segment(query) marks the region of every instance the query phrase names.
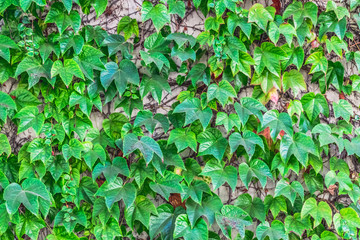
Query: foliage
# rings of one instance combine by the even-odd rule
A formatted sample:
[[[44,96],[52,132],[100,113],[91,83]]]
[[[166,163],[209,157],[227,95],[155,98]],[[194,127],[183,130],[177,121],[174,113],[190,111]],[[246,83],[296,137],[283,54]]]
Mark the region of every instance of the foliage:
[[[255,3],[248,10],[242,0],[172,0],[157,2],[143,1],[141,11],[141,22],[130,16],[120,18],[116,35],[101,28],[82,24],[82,16],[94,11],[99,18],[109,9],[107,0],[72,1],[20,0],[2,0],[0,4],[0,17],[3,22],[0,41],[0,239],[136,239],[141,234],[152,239],[349,239],[358,239],[360,224],[360,199],[359,175],[360,139],[358,107],[349,98],[359,90],[360,77],[356,74],[349,76],[346,66],[360,67],[360,51],[350,26],[360,19],[357,9],[359,1],[351,0],[348,6],[328,1],[325,10],[312,2],[294,1],[282,9]],[[204,16],[204,30],[197,36],[191,36],[178,29],[190,10]],[[330,102],[326,94],[331,91],[339,94],[339,100]],[[169,26],[175,18],[180,23],[176,29]],[[309,85],[317,87],[318,91],[308,93]],[[152,26],[148,36],[142,30],[147,26]],[[100,117],[104,119],[100,125],[93,120]],[[252,95],[244,94],[244,89],[251,89]],[[172,103],[169,109],[163,102]]]

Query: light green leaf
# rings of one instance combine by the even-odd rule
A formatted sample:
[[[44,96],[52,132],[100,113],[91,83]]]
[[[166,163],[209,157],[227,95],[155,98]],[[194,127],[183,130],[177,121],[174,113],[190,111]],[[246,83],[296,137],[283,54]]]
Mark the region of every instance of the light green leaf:
[[[126,156],[138,149],[143,155],[147,164],[152,160],[154,153],[160,158],[163,159],[163,154],[158,143],[154,140],[151,138],[147,136],[143,136],[139,141],[138,137],[133,133],[130,133],[125,136],[124,140],[123,149],[125,156]]]
[[[113,182],[108,182],[106,181],[97,191],[95,195],[96,196],[106,197],[105,198],[105,203],[109,210],[113,207],[113,204],[123,199],[124,202],[127,207],[131,206],[135,200],[137,191],[135,187],[132,183],[128,183],[124,184],[121,178],[117,177]]]
[[[226,148],[228,144],[227,140],[223,137],[221,132],[217,129],[213,128],[211,128],[207,129],[198,135],[197,140],[200,144],[198,151],[198,156],[209,155],[213,155],[217,160],[221,161],[225,152]]]
[[[234,98],[237,96],[235,91],[231,84],[227,81],[226,80],[222,80],[218,85],[214,83],[209,86],[207,92],[207,100],[209,103],[212,99],[216,98],[224,107],[226,103],[227,103],[229,98]]]
[[[297,181],[295,181],[291,182],[291,184],[284,179],[281,179],[276,185],[274,198],[280,195],[282,195],[290,200],[293,206],[294,205],[296,194],[300,194],[299,195],[303,200],[304,196],[304,190],[301,184]]]
[[[272,179],[272,175],[270,170],[268,166],[262,161],[257,159],[255,160],[250,161],[250,167],[249,165],[245,163],[241,163],[239,166],[239,172],[240,178],[248,190],[248,186],[252,179],[252,178],[256,177],[260,182],[263,188],[265,187],[267,182],[267,178],[268,178]]]
[[[165,5],[161,4],[158,4],[154,6],[151,2],[145,1],[142,5],[141,14],[141,18],[142,22],[144,22],[150,19],[151,19],[158,33],[160,31],[163,26],[167,23],[170,23],[170,16],[167,9]]]
[[[245,237],[245,227],[250,225],[252,224],[252,220],[250,216],[244,211],[240,208],[232,205],[224,205],[221,210],[221,213],[217,213],[216,216],[216,221],[222,231],[222,232],[227,238],[232,239],[232,237],[231,233],[234,228],[238,231],[241,237]]]
[[[47,201],[50,206],[50,195],[45,186],[40,180],[33,178],[28,178],[23,181],[21,187],[18,183],[13,183],[7,186],[4,191],[4,199],[6,202],[6,207],[9,214],[11,215],[18,211],[20,204],[22,204],[31,212],[35,215],[38,215],[39,208],[41,208],[40,203],[46,203]],[[39,201],[42,199],[44,201]]]
[[[323,218],[327,222],[328,226],[331,226],[332,220],[332,211],[328,204],[326,202],[320,201],[318,204],[317,202],[314,198],[310,198],[305,201],[301,211],[301,217],[303,218],[309,215],[314,218],[314,228],[320,224]]]
[[[237,184],[237,172],[236,168],[232,166],[228,166],[224,167],[222,162],[220,162],[214,159],[211,159],[211,160],[207,162],[202,172],[201,171],[201,175],[211,177],[212,182],[214,191],[215,190],[217,189],[221,186],[226,182],[230,185],[231,189],[234,191]]]

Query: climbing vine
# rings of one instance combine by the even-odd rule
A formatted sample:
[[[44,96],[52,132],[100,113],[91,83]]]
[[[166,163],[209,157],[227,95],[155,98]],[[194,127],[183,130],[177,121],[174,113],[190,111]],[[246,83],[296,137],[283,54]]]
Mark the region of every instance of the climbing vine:
[[[249,6],[241,0],[172,0],[141,3],[141,20],[126,15],[120,19],[115,33],[101,27],[84,24],[82,18],[95,12],[96,18],[110,14],[108,0],[0,0],[0,168],[0,239],[186,239],[270,239],[358,239],[360,224],[359,156],[360,150],[359,109],[354,100],[360,91],[359,0],[339,4],[329,0],[321,7],[313,1],[275,2],[271,5],[255,2]],[[195,11],[205,19],[197,36],[187,34],[182,24],[189,11]],[[336,96],[336,101],[330,98],[329,93]]]

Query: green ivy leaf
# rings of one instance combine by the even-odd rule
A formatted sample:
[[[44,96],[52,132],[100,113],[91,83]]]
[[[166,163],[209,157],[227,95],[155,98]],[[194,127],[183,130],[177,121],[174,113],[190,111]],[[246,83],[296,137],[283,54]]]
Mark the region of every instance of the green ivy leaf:
[[[222,231],[222,232],[227,238],[232,239],[232,237],[231,233],[234,228],[238,231],[241,237],[245,237],[245,227],[250,225],[252,224],[252,220],[250,216],[244,211],[240,208],[232,205],[224,205],[221,210],[221,213],[217,213],[216,216],[216,221]]]
[[[162,97],[162,93],[164,89],[167,93],[171,93],[171,89],[169,84],[167,80],[164,76],[155,74],[150,77],[146,75],[143,76],[140,86],[140,93],[142,98],[144,98],[150,91],[151,93],[153,98],[160,104]]]
[[[151,2],[145,1],[142,5],[141,14],[141,18],[143,22],[147,21],[147,20],[151,19],[158,33],[160,31],[163,26],[167,23],[170,23],[170,16],[167,9],[165,5],[162,4],[158,4],[154,6]]]
[[[197,239],[202,239],[207,240],[208,238],[208,229],[207,224],[204,219],[199,219],[193,227],[191,227],[190,222],[187,215],[185,214],[180,214],[176,219],[174,233],[174,238],[177,238],[182,237],[186,240]]]
[[[135,200],[134,204],[133,204],[126,209],[125,214],[125,218],[131,229],[132,228],[133,230],[134,224],[136,220],[141,222],[147,228],[149,228],[150,219],[150,215],[153,214],[153,215],[157,215],[157,210],[155,206],[149,199],[144,196],[140,195],[138,195]]]
[[[11,147],[7,137],[5,134],[0,134],[0,155],[4,153],[9,157],[11,153]]]
[[[160,235],[165,239],[173,239],[173,237],[175,226],[175,222],[177,218],[179,215],[184,213],[184,209],[180,207],[174,210],[172,206],[168,204],[162,204],[164,205],[160,205],[157,209],[158,214],[157,215],[152,215],[150,218],[150,222],[152,223],[149,227],[149,235],[151,239],[155,238],[158,234],[162,234]]]
[[[108,182],[106,181],[97,191],[95,195],[96,196],[106,197],[105,198],[105,202],[108,209],[111,209],[114,203],[118,202],[122,199],[127,207],[131,206],[135,200],[137,191],[135,187],[132,183],[129,183],[123,184],[123,180],[121,178],[117,177],[113,182]]]
[[[312,121],[316,119],[319,115],[321,113],[325,115],[327,118],[329,115],[329,109],[327,101],[324,96],[320,94],[316,94],[312,92],[306,94],[301,98],[301,102],[302,104],[306,114],[310,121]]]
[[[296,194],[299,194],[302,200],[304,197],[304,190],[302,186],[298,181],[294,181],[290,183],[283,179],[281,179],[276,185],[274,198],[280,195],[282,195],[290,200],[293,206],[294,205]]]
[[[299,236],[301,237],[304,231],[306,230],[310,230],[311,228],[311,222],[309,217],[303,218],[300,215],[300,213],[296,213],[292,216],[290,215],[285,218],[285,228],[287,231],[288,232],[293,232]]]
[[[353,185],[350,178],[346,173],[342,172],[335,173],[335,171],[330,171],[326,174],[325,179],[325,185],[328,187],[337,183],[339,184],[339,194],[344,194],[344,190],[347,191],[351,191],[352,189],[352,185]]]
[[[243,126],[247,123],[248,120],[251,115],[255,115],[260,121],[261,123],[263,120],[263,116],[262,112],[266,112],[268,110],[259,101],[253,98],[249,97],[243,97],[240,99],[240,103],[236,102],[234,105],[236,113],[239,115],[241,121]]]
[[[114,62],[110,62],[105,65],[106,70],[101,72],[100,80],[106,91],[108,89],[112,82],[115,82],[116,87],[120,95],[122,95],[126,89],[128,83],[130,83],[134,84],[137,86],[140,84],[139,75],[136,67],[134,63],[129,60],[125,59],[121,61],[119,66],[115,63]]]
[[[234,89],[231,84],[227,81],[226,80],[222,80],[218,85],[214,83],[209,86],[207,92],[207,101],[209,102],[215,98],[224,106],[227,103],[229,98],[233,98],[237,97],[236,93]]]
[[[203,192],[210,194],[211,192],[210,188],[209,188],[208,184],[203,181],[199,180],[193,180],[189,186],[185,185],[187,184],[182,185],[183,189],[184,189],[183,192],[184,192],[181,197],[184,200],[188,199],[189,197],[196,202],[196,203],[201,204],[202,196],[203,196]]]
[[[37,58],[31,57],[25,57],[17,66],[15,73],[15,77],[19,76],[21,73],[26,72],[29,76],[28,83],[29,81],[29,88],[30,88],[37,84],[42,76],[44,78],[51,80],[50,72],[52,64],[52,60],[47,60],[43,65]]]
[[[257,238],[260,240],[266,239],[268,237],[269,240],[277,240],[279,239],[288,240],[288,237],[286,233],[285,232],[284,224],[278,220],[274,220],[273,222],[272,220],[271,227],[268,222],[262,223],[257,226],[256,231]]]
[[[52,4],[49,12],[46,16],[45,21],[45,23],[55,23],[60,33],[60,35],[63,34],[66,29],[70,26],[71,26],[76,33],[79,31],[81,24],[81,18],[78,12],[79,11],[70,11],[68,15],[65,11],[63,4],[59,3],[55,3],[53,4]]]
[[[133,35],[135,35],[137,37],[139,37],[139,28],[136,19],[133,19],[128,16],[124,16],[119,22],[117,28],[117,33],[124,32],[125,41],[126,40],[127,40]]]
[[[236,132],[233,133],[229,138],[229,142],[230,148],[232,153],[236,151],[240,145],[244,148],[250,159],[251,159],[255,151],[256,144],[264,150],[264,145],[262,140],[259,136],[254,133],[250,131],[244,130],[242,137],[240,133]]]
[[[105,165],[98,163],[94,168],[92,172],[92,177],[95,182],[96,178],[102,174],[103,174],[108,182],[114,182],[114,181],[118,175],[119,174],[129,177],[130,176],[130,172],[127,163],[125,159],[120,157],[115,157],[112,162],[106,162]]]
[[[23,108],[13,117],[20,119],[20,123],[18,127],[18,133],[19,133],[23,132],[31,127],[32,128],[33,128],[37,135],[39,135],[43,126],[45,119],[44,115],[41,113],[40,115],[38,108],[34,106],[29,106],[24,108]]]
[[[169,122],[167,118],[162,114],[158,113],[154,115],[153,114],[151,111],[145,110],[147,111],[141,111],[138,113],[134,122],[134,127],[136,127],[144,125],[147,130],[148,130],[152,135],[157,125],[161,125],[165,133],[168,131],[169,127]]]
[[[263,202],[260,198],[256,197],[253,199],[250,194],[246,193],[241,195],[235,200],[235,201],[234,205],[239,207],[248,213],[252,218],[256,218],[262,222],[266,221],[265,220],[266,215],[265,210],[265,206]]]
[[[94,234],[97,239],[101,239],[108,240],[114,239],[115,237],[119,237],[123,234],[121,234],[121,230],[119,224],[114,218],[110,218],[106,225],[96,225],[94,229]]]
[[[250,167],[249,165],[245,163],[241,163],[239,166],[239,172],[240,178],[248,190],[248,186],[251,181],[253,177],[256,177],[260,182],[263,188],[266,186],[267,181],[267,177],[271,179],[272,179],[272,175],[271,172],[269,168],[263,161],[257,159],[255,160],[250,161]]]
[[[290,117],[287,113],[280,113],[276,110],[269,110],[264,114],[262,123],[261,128],[262,130],[268,127],[270,128],[270,134],[271,138],[275,141],[281,131],[285,131],[284,132],[291,137],[293,136],[293,132],[292,121]]]
[[[182,177],[174,173],[166,170],[164,176],[158,175],[157,176],[156,181],[150,183],[149,186],[153,191],[157,193],[163,197],[168,201],[171,193],[183,193],[183,190],[179,182],[182,180]]]
[[[287,213],[287,207],[285,199],[282,195],[275,197],[274,197],[271,195],[267,195],[264,200],[265,208],[267,214],[269,210],[270,210],[274,218],[276,218],[281,211],[285,213]]]
[[[323,218],[327,222],[328,226],[331,226],[332,220],[332,211],[328,204],[326,202],[320,201],[318,204],[317,202],[314,198],[310,198],[305,201],[301,211],[301,218],[303,218],[309,215],[314,218],[314,228],[320,224]]]
[[[216,213],[220,213],[220,211],[223,205],[220,198],[216,195],[204,195],[203,200],[202,198],[201,204],[197,203],[192,199],[191,198],[187,199],[186,204],[186,212],[188,216],[191,226],[194,226],[197,221],[201,216],[205,216],[211,226],[214,223],[215,219],[215,215]]]
[[[72,59],[65,59],[64,62],[64,66],[63,63],[59,60],[55,61],[52,66],[51,71],[51,77],[55,77],[56,75],[60,75],[61,78],[67,87],[72,82],[73,76],[75,76],[84,80],[84,76],[78,64]]]
[[[93,80],[94,78],[94,72],[92,71],[96,70],[101,71],[105,69],[104,65],[101,60],[100,58],[104,56],[104,55],[100,50],[88,45],[84,45],[83,49],[79,55],[74,57],[74,59],[78,64],[80,67],[82,72],[86,78]]]
[[[10,62],[10,49],[15,49],[19,50],[19,48],[17,44],[10,38],[4,35],[0,35],[0,57],[4,58],[9,64]]]
[[[290,89],[291,88],[293,93],[295,97],[299,94],[301,90],[304,90],[304,92],[307,88],[304,79],[303,75],[298,71],[293,69],[293,70],[284,73],[283,76],[283,83],[284,91],[286,91]]]
[[[213,155],[217,160],[221,161],[225,152],[226,148],[228,144],[227,140],[223,137],[221,132],[217,129],[213,128],[208,128],[203,132],[198,135],[197,140],[200,144],[198,152],[198,156],[209,155]]]
[[[211,160],[207,162],[202,172],[201,171],[201,175],[211,177],[212,182],[214,191],[215,190],[217,189],[221,186],[226,182],[230,185],[231,189],[234,191],[237,184],[237,172],[236,168],[232,166],[228,166],[224,167],[222,162],[220,162],[214,159],[211,159]]]
[[[265,8],[262,4],[256,3],[249,9],[248,22],[252,22],[256,23],[259,27],[265,31],[266,31],[267,25],[269,21],[271,22],[274,20],[274,16],[269,12],[267,8]]]
[[[85,228],[87,224],[86,220],[86,216],[83,210],[84,209],[79,208],[71,209],[64,207],[56,214],[54,221],[54,225],[56,226],[63,225],[68,233],[73,232],[76,225],[78,224],[83,225]]]
[[[318,8],[316,4],[312,2],[307,2],[303,5],[300,1],[295,1],[287,7],[284,12],[282,16],[283,20],[290,17],[291,16],[293,16],[294,23],[296,28],[299,28],[303,21],[307,18],[311,20],[313,25],[316,25],[317,21]]]
[[[4,199],[6,202],[6,207],[9,214],[11,215],[18,211],[20,204],[23,204],[29,211],[35,215],[38,215],[39,207],[41,210],[41,204],[48,202],[50,205],[50,196],[47,190],[45,185],[38,179],[32,178],[28,178],[23,181],[21,186],[16,183],[12,183],[5,188],[4,193]]]
[[[138,149],[143,155],[147,164],[152,160],[154,153],[160,158],[163,159],[163,154],[158,143],[154,140],[151,138],[147,136],[143,136],[139,141],[138,137],[135,134],[131,133],[125,136],[123,145],[123,149],[125,156],[126,156]]]
[[[348,101],[341,99],[340,99],[338,103],[334,102],[333,103],[333,107],[335,118],[337,118],[341,117],[347,122],[349,122],[350,118],[350,117],[354,115],[352,106]]]
[[[77,139],[74,138],[69,141],[69,144],[64,144],[62,148],[62,152],[65,159],[68,160],[72,157],[74,157],[78,159],[81,159],[81,152],[85,149],[82,143]]]
[[[276,47],[271,43],[265,42],[259,47],[255,48],[254,52],[255,68],[257,74],[261,75],[265,68],[265,67],[273,74],[278,77],[280,77],[281,71],[280,61],[286,60],[286,54],[281,48],[277,47]]]
[[[292,155],[296,157],[296,158],[303,166],[307,166],[308,156],[309,153],[316,155],[317,151],[314,143],[311,137],[308,136],[303,133],[298,132],[292,137],[288,135],[284,135],[281,141],[280,146],[280,154],[282,159],[287,163]]]
[[[187,125],[194,122],[196,120],[200,120],[201,124],[204,130],[208,125],[209,124],[213,114],[211,110],[208,106],[204,109],[202,109],[200,101],[198,98],[193,98],[191,99],[187,99],[183,102],[176,106],[175,110],[174,108],[174,113],[186,113],[185,121],[184,125]]]
[[[40,232],[40,230],[46,227],[45,221],[42,219],[28,212],[24,214],[20,215],[18,224],[16,224],[15,232],[18,237],[19,238],[26,234],[30,239],[34,240],[38,239],[38,236]]]
[[[168,140],[168,144],[170,144],[175,143],[175,144],[177,148],[178,152],[180,152],[189,147],[194,151],[196,151],[197,145],[196,137],[195,133],[187,129],[180,128],[176,128],[171,131]]]

